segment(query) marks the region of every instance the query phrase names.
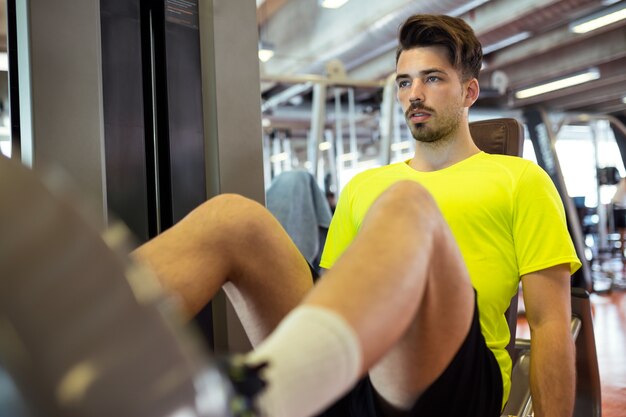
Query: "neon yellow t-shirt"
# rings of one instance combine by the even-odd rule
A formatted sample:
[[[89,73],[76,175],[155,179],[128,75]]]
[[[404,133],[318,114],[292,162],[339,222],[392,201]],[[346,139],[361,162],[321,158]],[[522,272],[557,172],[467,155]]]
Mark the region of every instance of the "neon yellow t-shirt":
[[[343,190],[331,223],[320,265],[328,270],[354,239],[370,206],[381,193],[394,183],[401,180],[414,180],[424,186],[434,197],[458,244],[476,291],[482,332],[502,371],[504,392],[503,403],[507,401],[510,388],[511,361],[506,349],[510,336],[509,329],[504,314],[512,297],[516,293],[521,276],[560,264],[569,264],[573,274],[581,265],[568,232],[562,202],[551,180],[545,172],[533,162],[515,157],[488,154],[481,152],[439,171],[422,172],[412,169],[407,161],[369,170],[355,176]]]

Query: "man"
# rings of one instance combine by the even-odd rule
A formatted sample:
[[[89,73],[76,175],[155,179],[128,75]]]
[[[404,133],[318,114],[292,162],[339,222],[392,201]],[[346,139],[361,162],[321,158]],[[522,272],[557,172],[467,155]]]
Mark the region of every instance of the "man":
[[[534,405],[538,416],[570,416],[573,402],[573,345],[569,331],[569,275],[580,266],[568,234],[559,197],[546,174],[526,160],[482,154],[473,143],[468,128],[468,109],[479,95],[477,78],[481,63],[481,47],[468,25],[457,18],[418,15],[410,18],[401,29],[397,63],[398,96],[418,145],[413,160],[360,174],[342,192],[321,265],[330,269],[313,290],[309,268],[274,219],[261,207],[237,196],[221,196],[203,205],[176,226],[137,250],[134,256],[151,265],[169,292],[179,294],[191,315],[200,309],[222,285],[234,305],[256,350],[248,356],[249,363],[270,362],[265,375],[270,385],[260,404],[268,416],[306,416],[321,411],[363,375],[369,374],[342,400],[328,410],[327,415],[356,416],[497,416],[507,396],[511,363],[504,350],[509,334],[503,314],[521,278],[533,343],[531,381]]]
[[[265,374],[270,386],[261,399],[261,407],[269,417],[308,416],[321,411],[354,384],[359,376],[367,375],[343,399],[326,411],[328,416],[498,416],[508,394],[511,363],[504,348],[510,335],[503,315],[521,277],[533,343],[531,382],[536,416],[569,416],[573,405],[573,345],[569,331],[569,276],[580,265],[568,234],[559,197],[546,174],[527,160],[482,154],[473,143],[468,127],[468,110],[479,95],[477,78],[481,63],[481,48],[470,27],[457,18],[418,15],[410,18],[401,29],[397,63],[398,97],[405,111],[408,124],[418,143],[412,160],[359,174],[342,192],[321,264],[330,269],[313,289],[309,267],[277,223],[261,206],[237,196],[220,196],[198,208],[176,226],[139,248],[134,257],[152,266],[168,291],[180,295],[190,315],[198,311],[222,286],[232,301],[256,350],[246,357],[249,363],[270,362]]]
[[[478,73],[481,63],[481,48],[470,28],[462,20],[441,16],[413,16],[401,29],[397,65],[398,96],[418,145],[413,160],[373,170],[357,176],[342,192],[321,264],[330,270],[313,289],[308,267],[286,235],[262,207],[236,196],[220,196],[196,210],[179,224],[137,250],[135,256],[151,265],[167,289],[181,296],[191,315],[197,311],[223,286],[236,309],[254,346],[259,346],[247,359],[250,363],[270,362],[266,374],[270,387],[260,402],[269,416],[306,416],[320,411],[353,385],[357,377],[368,374],[345,398],[326,411],[328,416],[498,416],[508,394],[511,363],[505,350],[509,334],[503,314],[521,278],[533,343],[531,381],[534,405],[538,416],[570,416],[573,402],[573,345],[569,331],[569,276],[580,265],[567,232],[561,202],[547,175],[534,164],[522,159],[487,155],[477,150],[468,131],[468,109],[479,96]]]
[[[532,335],[531,386],[535,416],[572,416],[574,391],[573,343],[570,334],[570,275],[580,266],[566,228],[562,204],[554,187],[545,173],[535,165],[519,158],[490,155],[480,152],[472,140],[468,125],[468,110],[479,95],[478,75],[482,59],[481,47],[471,28],[462,20],[445,16],[416,15],[408,19],[400,29],[397,56],[397,94],[416,144],[415,156],[409,161],[367,171],[355,177],[342,192],[330,229],[321,263],[321,267],[336,269],[335,262],[360,232],[362,222],[371,205],[390,185],[402,180],[417,181],[431,193],[460,248],[462,259],[445,257],[439,250],[432,254],[430,267],[445,266],[449,270],[429,279],[413,322],[401,339],[369,372],[369,378],[362,383],[360,395],[377,400],[384,415],[441,416],[497,416],[509,393],[511,362],[505,349],[509,333],[504,314],[521,278],[527,315]],[[465,264],[472,284],[466,285]],[[370,267],[370,259],[362,260]],[[456,266],[457,273],[448,272]]]
[[[261,205],[234,195],[221,195],[202,205],[176,225],[132,253],[136,259],[152,267],[166,291],[179,297],[189,317],[198,312],[222,286],[231,300],[255,349],[243,359],[250,365],[268,363],[263,374],[269,386],[258,401],[263,414],[272,417],[305,417],[322,411],[345,392],[349,393],[327,411],[328,416],[497,416],[506,397],[509,363],[503,355],[509,332],[502,316],[521,276],[533,341],[532,370],[533,402],[539,416],[570,416],[573,396],[572,344],[569,332],[569,273],[579,266],[566,231],[562,206],[547,176],[531,164],[520,159],[487,156],[474,147],[467,125],[467,112],[478,96],[477,74],[480,67],[480,48],[469,28],[461,20],[444,17],[414,16],[403,25],[397,66],[398,95],[418,145],[414,159],[358,176],[341,195],[322,264],[330,269],[314,288],[307,263],[277,222]],[[7,227],[30,223],[29,213],[38,208],[43,195],[16,186],[14,181],[0,181],[0,194],[13,195],[14,190],[27,190],[19,198],[0,199],[0,211]],[[0,159],[0,178],[13,178],[7,162]],[[63,219],[71,215],[60,209],[55,211]],[[479,179],[486,186],[476,189]]]

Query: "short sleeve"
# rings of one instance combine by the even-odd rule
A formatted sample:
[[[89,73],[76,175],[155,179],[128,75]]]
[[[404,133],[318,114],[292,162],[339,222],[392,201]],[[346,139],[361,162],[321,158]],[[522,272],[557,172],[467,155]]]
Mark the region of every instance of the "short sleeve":
[[[356,236],[357,230],[352,217],[352,183],[348,183],[341,193],[333,216],[330,225],[320,263],[321,268],[330,269]]]
[[[540,167],[533,163],[529,163],[521,175],[517,184],[514,195],[513,230],[516,254],[518,261],[520,276],[561,264],[569,264],[572,275],[582,265],[578,258],[568,230],[562,201],[551,179]]]

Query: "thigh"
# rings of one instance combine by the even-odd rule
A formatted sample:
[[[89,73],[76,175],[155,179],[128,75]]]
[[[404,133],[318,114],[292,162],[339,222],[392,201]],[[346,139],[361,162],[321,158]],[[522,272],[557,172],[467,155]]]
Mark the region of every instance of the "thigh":
[[[189,316],[196,314],[215,294],[220,288],[224,289],[233,304],[250,340],[254,346],[266,337],[287,313],[297,305],[312,287],[311,273],[306,261],[275,218],[260,204],[237,195],[220,195],[199,206],[181,221],[160,235],[138,248],[133,254],[135,258],[151,267],[159,278],[165,290],[181,299]]]
[[[487,346],[480,329],[479,312],[475,310],[468,335],[447,368],[421,395],[413,407],[401,415],[409,417],[499,417],[502,406],[502,378],[499,366],[493,354]],[[320,417],[381,417],[386,415],[385,407],[370,378],[365,377],[345,396],[324,412]]]
[[[487,417],[498,417],[502,408],[503,385],[501,371],[493,353],[487,346],[480,327],[478,307],[476,305],[470,330],[464,342],[450,364],[442,374],[419,398],[409,415],[415,417],[435,416],[440,417],[448,416]]]
[[[426,287],[423,298],[410,326],[401,339],[396,344],[369,373],[374,386],[391,409],[407,410],[423,392],[440,376],[450,363],[465,339],[470,328],[474,303],[474,293],[466,267],[450,231],[446,227],[446,236],[438,241],[432,257]]]
[[[374,202],[367,214],[355,239],[307,298],[305,302],[334,310],[348,321],[362,341],[364,373],[368,371],[374,385],[383,398],[398,409],[407,409],[414,404],[415,400],[445,369],[464,340],[470,326],[473,308],[473,291],[465,264],[452,234],[435,201],[425,188],[413,182],[398,182],[388,189]]]

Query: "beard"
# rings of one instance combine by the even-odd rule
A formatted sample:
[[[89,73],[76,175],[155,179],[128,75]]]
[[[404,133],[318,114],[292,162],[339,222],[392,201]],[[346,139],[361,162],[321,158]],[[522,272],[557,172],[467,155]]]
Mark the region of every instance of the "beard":
[[[416,141],[424,143],[443,144],[453,137],[454,132],[456,132],[461,122],[463,113],[462,107],[455,108],[451,106],[440,112],[435,112],[434,109],[418,104],[414,106],[409,107],[405,113],[405,118],[412,135]],[[434,117],[431,117],[432,123],[410,123],[409,114],[418,110],[423,110],[428,112]]]

